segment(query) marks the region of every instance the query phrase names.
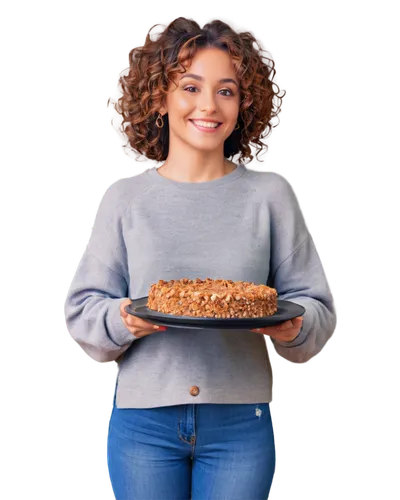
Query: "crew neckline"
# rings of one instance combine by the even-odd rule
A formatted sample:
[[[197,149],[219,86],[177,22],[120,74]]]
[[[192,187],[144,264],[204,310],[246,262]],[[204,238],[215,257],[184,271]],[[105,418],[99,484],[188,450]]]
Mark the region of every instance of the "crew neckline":
[[[156,166],[146,170],[152,181],[160,185],[171,186],[186,190],[198,190],[211,189],[228,183],[242,176],[246,172],[246,167],[241,163],[236,163],[236,168],[229,173],[219,178],[210,181],[198,182],[183,182],[170,179],[167,178],[158,173]]]

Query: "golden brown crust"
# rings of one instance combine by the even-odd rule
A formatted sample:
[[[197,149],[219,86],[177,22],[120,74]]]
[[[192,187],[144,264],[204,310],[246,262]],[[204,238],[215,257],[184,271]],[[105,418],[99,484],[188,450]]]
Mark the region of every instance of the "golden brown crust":
[[[150,286],[147,307],[158,312],[179,316],[186,316],[220,318],[251,318],[269,316],[273,315],[277,310],[277,291],[273,288],[263,285],[257,285],[251,282],[224,280],[220,279],[214,280],[210,278],[191,280],[187,278],[168,281],[161,280]]]

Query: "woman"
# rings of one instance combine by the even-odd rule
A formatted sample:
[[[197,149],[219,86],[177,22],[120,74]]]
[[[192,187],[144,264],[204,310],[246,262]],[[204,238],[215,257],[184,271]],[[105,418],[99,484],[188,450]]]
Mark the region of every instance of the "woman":
[[[270,337],[278,354],[293,362],[306,362],[323,348],[335,329],[336,317],[333,299],[316,249],[290,184],[279,173],[250,171],[242,161],[251,158],[250,142],[263,149],[262,134],[280,110],[273,107],[274,63],[269,58],[266,65],[251,33],[237,33],[222,21],[213,21],[201,29],[195,21],[177,18],[153,41],[148,34],[144,46],[131,50],[129,75],[120,79],[123,93],[116,110],[124,116],[125,132],[132,149],[149,159],[164,162],[160,167],[147,169],[144,173],[116,181],[107,190],[100,203],[89,242],[74,277],[64,307],[69,332],[88,355],[100,362],[117,361],[119,367],[108,436],[108,467],[116,500],[224,499],[253,500],[268,498],[275,468],[275,445],[269,404],[272,399],[272,372],[264,338]],[[125,307],[134,299],[146,296],[151,285],[159,280],[210,277],[267,284],[277,289],[279,299],[295,302],[307,309],[304,315],[274,327],[246,330],[163,328],[125,312]],[[238,163],[227,159],[240,154]]]

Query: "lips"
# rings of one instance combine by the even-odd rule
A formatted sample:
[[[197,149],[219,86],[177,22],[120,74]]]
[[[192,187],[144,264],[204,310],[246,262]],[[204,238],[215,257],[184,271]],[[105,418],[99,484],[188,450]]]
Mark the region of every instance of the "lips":
[[[196,120],[190,119],[188,120],[199,130],[205,132],[213,132],[219,129],[219,128],[222,123],[223,122],[211,122],[206,120],[203,122],[207,123],[211,123],[215,124],[215,123],[219,124],[215,127],[215,126],[212,127],[202,126],[197,122],[196,124]],[[201,119],[200,122],[202,121]]]

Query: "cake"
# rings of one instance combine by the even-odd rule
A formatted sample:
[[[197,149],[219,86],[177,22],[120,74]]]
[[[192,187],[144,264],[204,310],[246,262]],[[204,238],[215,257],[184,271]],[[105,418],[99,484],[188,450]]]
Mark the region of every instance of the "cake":
[[[277,310],[277,291],[273,288],[263,285],[257,285],[251,282],[218,279],[214,280],[209,278],[203,280],[198,278],[194,280],[184,278],[179,280],[159,280],[157,284],[152,284],[149,291],[147,307],[152,310],[171,315],[216,318],[254,318],[274,315]]]

